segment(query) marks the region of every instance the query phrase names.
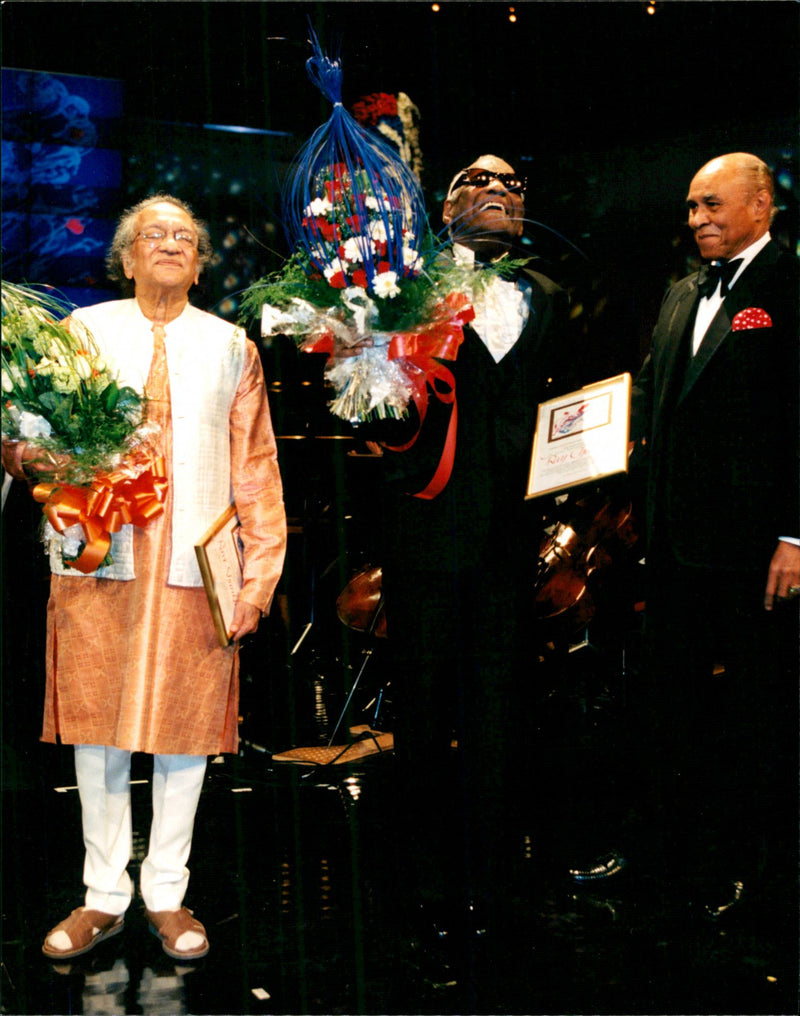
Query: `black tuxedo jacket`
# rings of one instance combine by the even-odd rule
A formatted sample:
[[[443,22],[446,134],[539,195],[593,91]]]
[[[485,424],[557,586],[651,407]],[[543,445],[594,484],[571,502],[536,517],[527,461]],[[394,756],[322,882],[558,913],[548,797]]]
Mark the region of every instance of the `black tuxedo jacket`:
[[[568,304],[565,292],[544,275],[525,269],[521,273],[531,285],[531,315],[521,337],[501,361],[496,363],[480,338],[468,325],[456,361],[444,361],[454,375],[458,418],[455,460],[450,482],[436,498],[427,501],[410,496],[425,487],[436,469],[444,442],[451,409],[433,398],[417,442],[411,449],[397,453],[388,452],[386,466],[387,485],[384,509],[387,561],[436,570],[457,570],[478,566],[488,553],[501,553],[510,546],[523,550],[527,541],[538,553],[538,536],[526,531],[532,509],[524,500],[538,403],[571,388],[573,367],[564,344],[564,326]],[[417,427],[415,413],[409,426]]]
[[[726,297],[693,359],[688,351],[698,299],[696,272],[668,290],[654,331],[651,351],[635,383],[633,397],[633,437],[646,437],[647,475],[647,519],[651,550],[667,550],[680,563],[733,572],[755,571],[764,582],[769,561],[780,536],[800,536],[798,505],[798,259],[772,242],[752,261]],[[757,316],[766,327],[747,327],[753,316],[737,316],[749,308],[766,312]]]

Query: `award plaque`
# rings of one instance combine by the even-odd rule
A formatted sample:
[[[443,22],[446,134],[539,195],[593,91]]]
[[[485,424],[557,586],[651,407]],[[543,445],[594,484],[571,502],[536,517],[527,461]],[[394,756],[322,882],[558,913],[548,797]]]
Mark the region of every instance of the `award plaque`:
[[[590,482],[627,472],[630,413],[631,375],[627,373],[587,386],[539,404],[526,499],[559,492]]]
[[[232,622],[235,605],[242,586],[242,549],[238,534],[239,524],[235,505],[231,504],[207,531],[195,548],[197,558],[219,641],[223,647],[231,644],[230,626]]]

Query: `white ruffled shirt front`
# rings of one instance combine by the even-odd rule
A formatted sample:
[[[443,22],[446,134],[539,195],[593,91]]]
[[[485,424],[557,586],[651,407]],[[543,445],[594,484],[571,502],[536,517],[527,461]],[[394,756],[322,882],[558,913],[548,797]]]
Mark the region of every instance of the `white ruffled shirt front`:
[[[471,324],[472,329],[478,334],[495,361],[499,363],[515,344],[521,335],[530,318],[530,300],[531,286],[524,278],[516,281],[507,280],[495,275],[475,290],[471,296],[475,317]],[[475,265],[475,252],[459,244],[453,244],[453,258],[459,265]]]

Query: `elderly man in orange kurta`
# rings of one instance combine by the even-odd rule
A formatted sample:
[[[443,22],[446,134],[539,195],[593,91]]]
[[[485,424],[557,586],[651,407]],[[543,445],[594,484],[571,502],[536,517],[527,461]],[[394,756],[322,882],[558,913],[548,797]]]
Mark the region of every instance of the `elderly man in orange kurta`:
[[[184,905],[194,820],[209,754],[236,751],[238,744],[238,643],[268,611],[282,568],[287,538],[282,490],[264,380],[257,351],[241,330],[189,305],[188,296],[211,252],[207,231],[184,203],[166,194],[140,202],[121,219],[109,256],[110,275],[133,284],[134,296],[73,312],[71,328],[86,327],[122,383],[146,394],[148,420],[155,424],[167,465],[168,487],[164,512],[144,528],[125,527],[112,539],[111,562],[85,577],[65,562],[63,537],[52,531],[49,549],[52,576],[48,615],[47,680],[43,740],[74,744],[86,852],[84,904],[48,933],[42,951],[53,960],[77,956],[121,931],[134,888],[127,869],[131,854],[130,758],[133,751],[153,753],[153,812],[148,853],[141,866],[141,889],[148,919],[168,955],[179,959],[203,957],[210,949],[204,927]],[[233,499],[236,505],[243,548],[243,582],[231,626],[233,646],[219,645],[193,547]],[[3,458],[19,476],[36,451],[20,444]]]

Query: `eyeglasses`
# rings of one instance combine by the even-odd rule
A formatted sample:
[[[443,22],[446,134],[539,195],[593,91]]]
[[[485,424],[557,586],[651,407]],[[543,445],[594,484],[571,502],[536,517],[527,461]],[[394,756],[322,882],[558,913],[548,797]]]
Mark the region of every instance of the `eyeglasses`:
[[[174,239],[176,243],[184,247],[197,247],[197,241],[194,234],[184,229],[172,230],[164,230],[154,229],[140,232],[136,235],[150,246],[155,246],[164,241],[170,234]]]
[[[522,193],[526,190],[527,182],[526,178],[507,173],[500,173],[485,169],[467,169],[457,177],[451,186],[450,193],[463,186],[470,186],[483,187],[487,186],[494,180],[499,181],[508,192],[517,194]]]

